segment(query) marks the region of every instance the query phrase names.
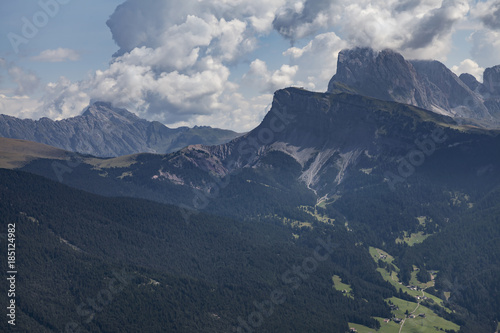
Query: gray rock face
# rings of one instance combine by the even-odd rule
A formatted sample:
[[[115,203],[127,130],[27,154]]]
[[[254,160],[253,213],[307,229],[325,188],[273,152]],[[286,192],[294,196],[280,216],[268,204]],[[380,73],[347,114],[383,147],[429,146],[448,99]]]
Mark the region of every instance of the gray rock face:
[[[344,50],[339,53],[337,72],[329,83],[328,92],[350,92],[388,101],[394,101],[420,107],[434,112],[464,120],[468,119],[485,126],[499,126],[500,120],[497,110],[498,101],[492,97],[500,95],[500,66],[490,68],[485,71],[485,85],[481,84],[471,75],[463,75],[459,78],[443,64],[437,61],[405,60],[402,55],[390,50],[378,52],[368,48],[358,48],[350,50]]]
[[[367,96],[389,101],[395,101],[408,104],[431,106],[427,100],[424,87],[420,82],[415,68],[399,54],[390,50],[385,50],[380,52],[376,52],[369,48],[358,48],[350,50],[345,50],[341,51],[338,58],[337,73],[331,80],[327,91],[332,92],[339,89],[342,84],[354,89],[358,93]]]
[[[456,117],[467,118],[492,121],[493,118],[479,96],[466,85],[465,83],[443,64],[437,61],[411,61],[419,76],[419,80],[426,88],[426,94],[431,104],[431,108],[425,107],[430,110]]]
[[[488,93],[495,96],[497,99],[500,95],[500,65],[498,65],[491,68],[487,68],[484,73],[483,78],[485,88]]]
[[[467,87],[473,91],[476,91],[477,88],[482,85],[473,75],[466,73],[464,73],[459,76],[459,78],[460,80],[467,85]]]
[[[384,101],[359,95],[346,93],[333,94],[325,93],[315,93],[296,88],[287,88],[275,92],[271,110],[265,117],[259,126],[247,134],[223,145],[210,147],[192,146],[182,150],[180,155],[175,157],[175,164],[182,165],[182,169],[193,169],[185,166],[191,164],[209,173],[223,177],[232,171],[245,167],[254,168],[262,167],[264,159],[272,152],[281,152],[293,158],[302,168],[299,180],[320,197],[334,193],[339,185],[352,170],[363,166],[369,170],[379,163],[383,164],[392,162],[393,157],[405,154],[415,148],[415,140],[422,133],[431,133],[437,128],[443,126],[460,126],[451,118],[405,104]]]
[[[151,122],[140,118],[125,109],[114,108],[109,103],[97,102],[88,107],[82,115],[67,119],[56,121],[47,118],[43,118],[37,121],[26,119],[22,120],[11,116],[0,115],[0,136],[37,142],[46,144],[67,150],[102,157],[112,157],[144,152],[157,153],[168,153],[192,144],[205,144],[209,145],[224,143],[240,135],[232,131],[203,127],[190,128],[186,127],[171,129],[158,122]]]

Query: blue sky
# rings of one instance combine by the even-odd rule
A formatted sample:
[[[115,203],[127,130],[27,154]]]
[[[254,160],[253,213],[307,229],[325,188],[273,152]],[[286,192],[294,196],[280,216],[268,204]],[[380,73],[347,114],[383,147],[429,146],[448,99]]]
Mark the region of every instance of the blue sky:
[[[104,100],[128,109],[149,120],[157,120],[174,127],[184,125],[207,125],[245,131],[257,125],[268,110],[275,90],[293,85],[316,91],[325,91],[328,81],[335,72],[338,51],[357,46],[369,46],[376,49],[393,48],[409,59],[439,59],[457,73],[468,72],[480,79],[484,68],[500,64],[500,1],[434,0],[375,1],[363,0],[201,0],[168,1],[152,0],[5,0],[0,3],[0,113],[35,119],[46,116],[57,120],[77,115],[93,100]],[[28,25],[33,25],[38,31],[30,30]]]
[[[21,17],[32,19],[33,15],[42,9],[37,1],[16,1],[6,0],[0,4],[0,23],[1,30],[0,47],[1,57],[18,65],[34,70],[45,82],[56,81],[62,74],[73,80],[80,80],[90,71],[107,68],[112,55],[118,48],[113,39],[110,31],[105,22],[114,10],[124,0],[113,0],[91,1],[72,0],[67,4],[61,5],[57,14],[44,27],[40,28],[38,34],[27,43],[19,45],[19,53],[15,54],[11,44],[6,35],[10,32],[23,36],[21,31],[23,24]],[[63,48],[76,50],[80,56],[78,61],[51,63],[32,61],[30,58],[47,49],[56,49]]]

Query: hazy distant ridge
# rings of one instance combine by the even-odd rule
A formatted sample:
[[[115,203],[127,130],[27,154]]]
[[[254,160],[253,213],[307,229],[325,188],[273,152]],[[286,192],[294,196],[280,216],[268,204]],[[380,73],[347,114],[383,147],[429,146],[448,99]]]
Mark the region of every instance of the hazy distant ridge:
[[[151,122],[140,118],[125,109],[115,108],[108,103],[97,102],[89,106],[80,116],[57,121],[45,118],[36,121],[29,119],[20,119],[5,115],[0,115],[0,136],[10,138],[27,140],[45,144],[71,151],[103,157],[112,157],[144,152],[157,153],[167,153],[175,151],[192,144],[201,144],[212,145],[224,143],[238,136],[236,132],[208,127],[183,127],[172,129],[156,121]]]

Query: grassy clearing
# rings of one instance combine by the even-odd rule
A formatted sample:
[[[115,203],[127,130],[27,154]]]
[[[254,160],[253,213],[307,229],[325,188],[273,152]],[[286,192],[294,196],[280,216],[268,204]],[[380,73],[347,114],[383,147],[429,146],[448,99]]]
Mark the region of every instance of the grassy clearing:
[[[399,290],[399,288],[403,288],[404,286],[400,284],[397,276],[397,272],[395,271],[394,271],[390,273],[386,270],[382,268],[377,268],[377,271],[381,274],[384,279],[385,280],[391,283],[396,289],[397,290]]]
[[[285,217],[283,219],[283,224],[288,225],[294,228],[308,228],[313,229],[313,226],[311,222],[305,222],[289,219]]]
[[[451,310],[447,308],[443,305],[443,300],[435,296],[425,292],[417,290],[413,290],[402,284],[399,280],[397,276],[397,272],[399,272],[399,268],[392,263],[394,259],[391,255],[384,251],[378,248],[370,247],[369,250],[370,254],[376,263],[380,259],[388,263],[391,263],[396,270],[390,273],[385,269],[381,268],[377,268],[377,271],[381,274],[383,278],[394,286],[397,290],[401,289],[403,293],[405,292],[414,297],[421,296],[425,296],[433,301],[440,306],[444,308],[447,312],[451,313]],[[420,283],[416,278],[417,270],[412,273],[412,281],[415,282],[414,286],[418,286],[424,288],[429,284],[434,284],[433,280],[427,284]],[[379,257],[384,255],[385,259]]]
[[[400,325],[391,320],[392,321],[386,322],[385,323],[384,318],[375,317],[380,323],[381,324],[381,328],[376,332],[385,333],[399,333]]]
[[[379,268],[376,270],[379,271],[384,279],[390,283],[398,290],[400,289],[405,292],[414,297],[421,296],[425,295],[428,299],[432,299],[435,303],[444,308],[448,312],[452,312],[443,305],[443,300],[431,294],[416,290],[413,290],[404,285],[400,283],[396,272],[392,272],[390,275],[385,269]]]
[[[413,285],[421,288],[424,289],[431,287],[432,287],[436,284],[435,283],[434,281],[430,281],[426,283],[422,283],[419,281],[418,280],[416,276],[419,270],[418,271],[418,268],[411,273],[410,285]]]
[[[299,208],[301,209],[312,216],[319,222],[329,224],[334,224],[335,220],[330,218],[326,215],[322,215],[318,213],[316,207],[306,206],[300,206]],[[326,202],[321,202],[323,203],[316,205],[319,206]]]
[[[392,312],[396,315],[395,316],[402,319],[406,317],[406,311],[411,314],[415,315],[415,318],[406,318],[402,332],[416,333],[434,332],[441,330],[454,330],[458,332],[460,328],[459,326],[451,322],[440,317],[430,309],[426,307],[413,302],[406,301],[395,297],[388,299],[395,305],[399,307],[399,309]],[[424,314],[424,317],[420,317],[419,314]]]
[[[423,232],[413,233],[409,235],[405,232],[405,235],[403,239],[400,238],[396,239],[396,243],[401,243],[405,242],[406,243],[410,246],[421,243],[431,235],[432,234],[424,234]]]
[[[385,323],[383,319],[381,318],[375,317],[381,324],[381,328],[378,330],[373,329],[363,325],[353,323],[349,323],[349,328],[356,328],[357,332],[360,333],[374,333],[378,332],[383,333],[398,333],[400,325],[397,324],[391,321],[389,323]]]
[[[321,201],[317,206],[324,209],[326,208],[326,203],[327,205],[326,201]]]
[[[64,159],[68,158],[68,153],[61,149],[38,143],[23,140],[4,138],[0,138],[0,168],[13,169],[22,167],[34,159],[44,158],[57,159]]]
[[[459,326],[443,319],[432,313],[432,311],[424,307],[420,307],[417,309],[417,316],[414,318],[406,318],[401,333],[429,333],[442,332],[445,330],[454,330],[458,332]],[[355,328],[358,333],[399,333],[401,325],[396,323],[393,321],[385,322],[383,318],[375,317],[375,319],[379,321],[381,325],[380,329],[376,330],[359,324],[349,323],[349,328]],[[426,317],[424,318],[418,316],[419,313],[426,313]],[[422,309],[422,312],[418,312]]]
[[[7,168],[9,169],[22,167],[34,159],[46,158],[47,159],[57,159],[61,160],[68,159],[73,154],[61,149],[39,143],[16,139],[0,138],[0,168]],[[135,163],[138,154],[130,155],[107,159],[91,157],[84,159],[84,163],[91,165],[96,169],[100,170],[101,169],[117,167],[128,167]]]
[[[458,332],[461,327],[436,315],[434,317],[430,317],[422,318],[418,316],[412,319],[406,319],[402,332],[414,333],[441,332],[445,330],[453,330]],[[425,310],[421,311],[424,312]]]
[[[348,284],[343,283],[341,279],[338,275],[334,275],[332,278],[333,284],[335,289],[341,292],[343,292],[344,296],[354,299],[354,297],[352,294],[352,289],[350,285]]]
[[[95,157],[84,159],[85,163],[94,166],[94,168],[99,169],[114,168],[116,167],[121,168],[128,167],[136,163],[136,159],[139,154],[135,154],[131,155],[127,155],[114,158],[105,159],[99,158],[93,158]]]
[[[379,259],[387,263],[393,264],[394,259],[395,258],[386,252],[380,249],[372,247],[369,247],[369,252],[372,257],[375,261],[376,262],[378,262]]]
[[[408,301],[395,297],[386,299],[387,304],[392,304],[396,307],[391,311],[394,317],[404,319],[404,323],[401,332],[408,333],[427,333],[442,332],[446,330],[453,330],[457,332],[460,330],[459,326],[439,316],[430,309],[418,303],[417,299],[414,301]],[[397,290],[401,290],[415,297],[424,295],[449,312],[452,311],[443,306],[443,301],[437,297],[429,294],[422,290],[413,290],[400,283],[397,276],[398,267],[393,264],[394,258],[388,253],[378,248],[370,247],[369,252],[375,262],[380,260],[393,265],[396,271],[389,273],[386,269],[380,268],[376,268],[385,280],[392,284]],[[385,318],[376,318],[380,323],[382,327],[378,330],[354,323],[349,323],[349,327],[355,328],[360,333],[399,333],[401,326],[393,321],[385,322]],[[410,284],[424,288],[435,282],[432,281],[424,285],[415,277],[418,271],[415,266]],[[337,290],[346,286],[338,276],[333,276],[333,280]],[[411,315],[415,316],[410,319]]]
[[[412,302],[404,300],[394,297],[391,298],[386,300],[390,305],[389,301],[391,302],[399,308],[391,312],[395,315],[395,317],[403,319],[406,315],[405,314],[407,310],[409,312],[407,313],[412,313],[416,309],[418,304],[416,302]]]
[[[374,168],[369,168],[365,169],[360,169],[360,171],[368,175],[370,175],[372,173],[373,169]]]
[[[134,174],[130,171],[126,171],[128,172],[121,173],[123,174],[121,175],[117,178],[122,179],[126,177],[132,177],[133,175]]]
[[[427,217],[425,216],[419,216],[421,217],[417,217],[417,219],[419,222],[419,224],[425,227],[426,225]]]

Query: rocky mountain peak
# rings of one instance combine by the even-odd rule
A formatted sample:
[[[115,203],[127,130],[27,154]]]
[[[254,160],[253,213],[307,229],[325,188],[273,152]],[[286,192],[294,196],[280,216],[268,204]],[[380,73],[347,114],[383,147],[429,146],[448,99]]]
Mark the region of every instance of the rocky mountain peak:
[[[468,88],[472,90],[472,91],[476,91],[482,84],[472,75],[467,73],[464,73],[460,75],[459,78],[462,82],[468,86]]]
[[[91,104],[83,111],[82,115],[83,117],[92,118],[102,121],[104,120],[108,121],[114,119],[127,122],[131,122],[133,123],[142,120],[138,116],[131,112],[125,109],[113,107],[111,103],[98,101]]]
[[[332,93],[343,92],[355,93],[383,100],[408,104],[420,107],[434,112],[491,127],[500,124],[500,118],[497,111],[497,104],[485,103],[484,95],[476,90],[481,85],[474,77],[463,76],[464,82],[442,63],[438,61],[418,60],[407,60],[400,54],[391,50],[375,51],[369,48],[356,48],[349,50],[344,50],[339,53],[337,71],[329,83],[328,92]],[[500,65],[486,70],[485,75],[485,87],[492,95],[500,95]]]
[[[334,92],[339,84],[347,86],[359,93],[367,96],[389,101],[395,101],[408,104],[430,106],[425,97],[425,90],[419,82],[417,73],[413,66],[410,62],[405,60],[403,56],[391,50],[385,50],[378,52],[368,48],[358,48],[351,50],[344,50],[340,52],[337,68],[337,72],[330,82],[328,92]]]
[[[184,127],[172,129],[158,122],[152,122],[142,119],[125,109],[113,107],[111,103],[101,102],[94,102],[85,109],[81,115],[71,118],[55,121],[45,117],[36,121],[28,119],[23,120],[8,116],[0,115],[0,137],[28,140],[45,144],[71,151],[103,157],[111,157],[144,152],[155,153],[166,153],[178,150],[192,144],[218,144],[226,142],[240,135],[232,131],[213,128],[193,128]]]

